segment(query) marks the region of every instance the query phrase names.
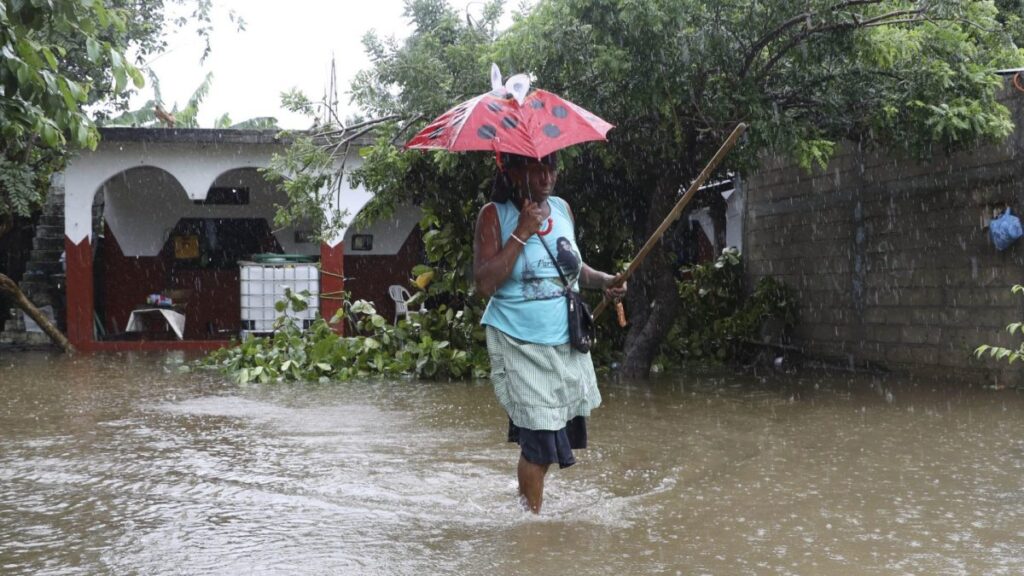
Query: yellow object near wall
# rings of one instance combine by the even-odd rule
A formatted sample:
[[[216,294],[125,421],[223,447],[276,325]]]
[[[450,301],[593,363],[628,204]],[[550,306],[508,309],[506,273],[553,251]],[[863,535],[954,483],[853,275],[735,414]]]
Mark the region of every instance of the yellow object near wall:
[[[194,259],[199,257],[199,239],[198,235],[174,236],[174,257],[179,260],[190,259]]]

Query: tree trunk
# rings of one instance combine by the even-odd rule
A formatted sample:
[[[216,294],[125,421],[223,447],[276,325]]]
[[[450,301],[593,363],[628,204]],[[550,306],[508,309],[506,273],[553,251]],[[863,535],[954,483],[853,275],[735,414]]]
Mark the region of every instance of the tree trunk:
[[[679,308],[679,298],[674,274],[675,256],[663,241],[653,250],[637,271],[630,283],[627,300],[631,323],[625,344],[625,356],[622,366],[622,373],[629,378],[645,378],[649,376],[650,368],[665,337],[676,320]],[[679,175],[665,177],[659,180],[655,194],[646,218],[644,237],[642,243],[655,231],[674,206],[682,181]]]
[[[74,348],[64,335],[51,323],[49,319],[38,310],[28,299],[20,289],[16,283],[4,274],[0,274],[0,291],[7,293],[14,299],[16,305],[27,313],[40,327],[49,337],[53,343],[59,346],[68,354],[74,354]]]
[[[676,282],[671,266],[659,265],[656,269],[652,269],[646,292],[630,300],[632,311],[642,308],[648,311],[643,322],[634,322],[626,338],[625,357],[622,366],[622,373],[631,378],[645,378],[649,376],[651,366],[663,341],[676,320],[679,310],[679,296]]]

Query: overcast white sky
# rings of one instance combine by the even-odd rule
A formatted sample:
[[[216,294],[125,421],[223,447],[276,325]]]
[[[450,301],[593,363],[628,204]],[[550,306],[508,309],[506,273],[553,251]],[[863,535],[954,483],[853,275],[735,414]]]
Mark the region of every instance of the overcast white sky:
[[[309,124],[303,117],[286,112],[280,106],[280,92],[296,86],[312,98],[321,97],[328,80],[331,56],[335,55],[340,99],[344,111],[348,101],[347,88],[356,72],[370,66],[360,43],[364,33],[374,28],[381,37],[408,35],[410,29],[403,15],[403,0],[214,0],[214,29],[211,54],[203,64],[199,62],[203,47],[192,26],[170,35],[166,53],[152,59],[150,65],[160,79],[162,96],[167,106],[184,105],[208,72],[213,72],[212,89],[199,110],[200,127],[211,127],[214,119],[227,112],[235,123],[257,116],[275,116],[283,128],[306,128]],[[482,6],[480,0],[449,0],[449,4],[461,11],[479,12]],[[247,30],[239,32],[227,15],[232,10],[245,20]],[[134,109],[153,97],[148,85],[133,101]],[[489,80],[481,77],[481,88],[486,90]]]

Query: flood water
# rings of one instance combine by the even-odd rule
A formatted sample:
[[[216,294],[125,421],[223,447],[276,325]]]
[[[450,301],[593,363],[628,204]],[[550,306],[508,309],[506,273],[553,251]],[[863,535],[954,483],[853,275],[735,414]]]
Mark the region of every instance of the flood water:
[[[183,356],[156,354],[65,357],[40,353],[8,353],[0,358],[0,572],[7,574],[611,574],[1024,574],[1024,398],[1017,392],[847,376],[800,375],[763,380],[750,376],[702,374],[644,382],[603,382],[605,402],[590,421],[591,449],[578,452],[579,465],[549,474],[544,512],[537,518],[518,509],[513,471],[518,451],[504,442],[506,422],[487,383],[358,382],[327,385],[290,384],[240,387],[213,374],[179,371]]]

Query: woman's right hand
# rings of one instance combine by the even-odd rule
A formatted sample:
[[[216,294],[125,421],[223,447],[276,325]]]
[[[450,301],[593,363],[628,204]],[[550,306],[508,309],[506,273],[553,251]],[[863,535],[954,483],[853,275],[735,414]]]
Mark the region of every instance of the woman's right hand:
[[[521,208],[515,234],[524,241],[541,229],[544,220],[543,211],[540,205],[529,199],[525,199]]]

